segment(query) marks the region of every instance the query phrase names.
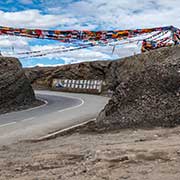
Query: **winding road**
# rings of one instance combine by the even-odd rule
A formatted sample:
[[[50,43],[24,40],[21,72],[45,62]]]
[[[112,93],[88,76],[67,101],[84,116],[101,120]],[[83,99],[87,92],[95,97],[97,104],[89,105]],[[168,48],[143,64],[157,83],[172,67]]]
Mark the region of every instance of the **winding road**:
[[[0,144],[7,144],[18,141],[18,140],[22,140],[30,138],[36,138],[47,134],[51,132],[69,127],[86,121],[95,118],[100,111],[104,107],[108,100],[108,98],[100,96],[84,94],[66,93],[50,91],[36,91],[36,97],[45,101],[46,103],[42,106],[22,111],[14,112],[2,115],[0,115]]]

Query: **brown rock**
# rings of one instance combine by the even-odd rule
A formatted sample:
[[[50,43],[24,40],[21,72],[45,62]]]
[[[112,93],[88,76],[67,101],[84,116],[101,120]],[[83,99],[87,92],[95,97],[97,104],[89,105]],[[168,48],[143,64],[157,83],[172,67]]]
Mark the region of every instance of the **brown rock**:
[[[177,95],[180,91],[180,73],[177,72],[180,67],[180,47],[172,47],[170,48],[165,48],[139,55],[123,59],[120,61],[115,61],[111,67],[111,71],[114,76],[114,81],[111,80],[111,87],[115,90],[112,98],[100,114],[97,121],[97,125],[99,129],[110,129],[129,128],[133,128],[144,127],[149,128],[157,126],[172,127],[180,124],[180,105],[179,101],[180,99]]]
[[[20,63],[17,58],[4,57],[0,57],[0,113],[9,111],[14,109],[15,108],[29,104],[30,104],[35,101],[35,98],[34,93],[29,81],[25,75],[24,71]]]

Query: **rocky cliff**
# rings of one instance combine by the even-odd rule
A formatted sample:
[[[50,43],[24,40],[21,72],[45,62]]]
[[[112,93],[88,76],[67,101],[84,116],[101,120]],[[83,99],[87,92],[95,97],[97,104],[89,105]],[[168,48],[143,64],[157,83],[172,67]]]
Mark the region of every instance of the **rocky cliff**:
[[[15,58],[4,57],[0,57],[0,113],[2,113],[21,108],[24,106],[31,105],[34,101],[35,103],[35,98],[34,93],[29,81],[25,75],[24,71],[21,66],[20,62]]]

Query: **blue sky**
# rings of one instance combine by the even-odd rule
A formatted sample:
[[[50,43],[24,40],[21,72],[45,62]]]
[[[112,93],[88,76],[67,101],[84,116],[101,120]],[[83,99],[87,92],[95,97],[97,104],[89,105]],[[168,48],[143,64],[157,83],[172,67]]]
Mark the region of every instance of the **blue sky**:
[[[58,29],[62,30],[67,29],[76,29],[105,30],[128,29],[143,28],[148,27],[173,25],[174,26],[180,27],[180,0],[110,0],[35,0],[2,0],[0,3],[0,25],[3,26],[50,29]],[[118,47],[114,55],[112,55],[112,47],[86,49],[73,52],[54,54],[45,57],[37,58],[20,59],[24,66],[45,65],[65,64],[86,61],[96,60],[117,59],[115,58],[131,55],[140,49],[134,44],[123,47]],[[41,40],[12,37],[4,37],[0,36],[0,47],[1,51],[12,51],[12,45],[15,52],[35,50],[40,50],[62,46],[62,44],[56,41]]]

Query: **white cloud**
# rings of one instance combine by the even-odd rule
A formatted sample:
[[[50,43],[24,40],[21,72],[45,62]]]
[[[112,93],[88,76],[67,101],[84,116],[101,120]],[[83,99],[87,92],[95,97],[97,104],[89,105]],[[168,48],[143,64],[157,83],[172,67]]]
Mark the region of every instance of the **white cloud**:
[[[77,21],[77,19],[66,16],[61,15],[43,14],[38,10],[27,10],[23,11],[13,12],[8,12],[0,11],[0,17],[1,15],[0,22],[1,26],[23,27],[34,28],[50,28],[58,26],[63,26],[67,24],[71,25],[73,26]]]
[[[44,12],[39,11],[37,5],[37,9],[33,9],[29,10],[13,12],[6,12],[0,11],[1,18],[0,23],[2,25],[19,27],[23,25],[24,27],[37,28],[52,28],[57,27],[61,29],[89,29],[93,30],[97,28],[106,29],[123,29],[148,27],[159,26],[172,25],[180,27],[180,17],[179,13],[180,9],[180,0],[174,0],[171,1],[167,0],[123,0],[119,1],[99,0],[90,0],[70,1],[68,0],[64,2],[56,1],[51,1],[43,0],[39,5]],[[21,3],[32,3],[32,0],[21,0]]]
[[[59,59],[64,60],[65,64],[77,63],[80,62],[86,61],[103,60],[110,59],[111,57],[111,56],[103,52],[99,52],[101,51],[93,47],[93,49],[85,49],[72,51],[66,52],[55,53],[49,54],[45,56],[46,58],[58,60]],[[42,50],[47,49],[45,50],[56,48],[58,47],[59,49],[59,46],[50,45],[48,46],[36,46],[31,49],[36,50]],[[37,57],[41,59],[43,57]]]
[[[147,1],[141,0],[123,0],[119,1],[99,0],[82,0],[72,3],[70,3],[65,9],[61,11],[65,15],[73,17],[77,17],[79,21],[78,24],[84,27],[84,24],[88,24],[88,26],[92,25],[92,29],[95,27],[99,27],[105,29],[116,29],[137,28],[148,27],[159,26],[172,25],[180,27],[180,17],[179,13],[180,9],[180,0],[174,0],[171,1],[167,0],[145,0]]]
[[[111,58],[112,57],[108,55],[108,54],[97,51],[96,51],[95,47],[94,49],[86,49],[75,51],[70,52],[66,53],[62,53],[61,56],[61,60],[62,58],[65,62],[65,64],[81,62],[86,61],[102,60],[106,60]]]
[[[8,50],[14,48],[14,49],[19,51],[20,50],[30,50],[29,43],[28,45],[28,40],[20,37],[6,36],[0,36],[0,48],[8,48]]]
[[[93,30],[97,28],[106,29],[116,29],[137,28],[159,26],[172,25],[180,27],[180,17],[179,13],[180,9],[180,0],[174,0],[171,1],[167,0],[126,0],[117,1],[101,0],[82,0],[73,2],[69,1],[63,3],[59,1],[49,1],[43,0],[40,5],[45,12],[49,12],[46,14],[37,9],[33,9],[29,10],[13,12],[6,12],[0,11],[0,24],[3,25],[8,26],[36,28],[51,28],[58,27],[61,29],[89,29]],[[21,0],[21,3],[31,3],[33,0]]]
[[[31,50],[34,51],[48,50],[51,50],[55,48],[64,48],[64,46],[56,44],[52,44],[54,45],[50,44],[48,45],[37,45],[31,46]]]

